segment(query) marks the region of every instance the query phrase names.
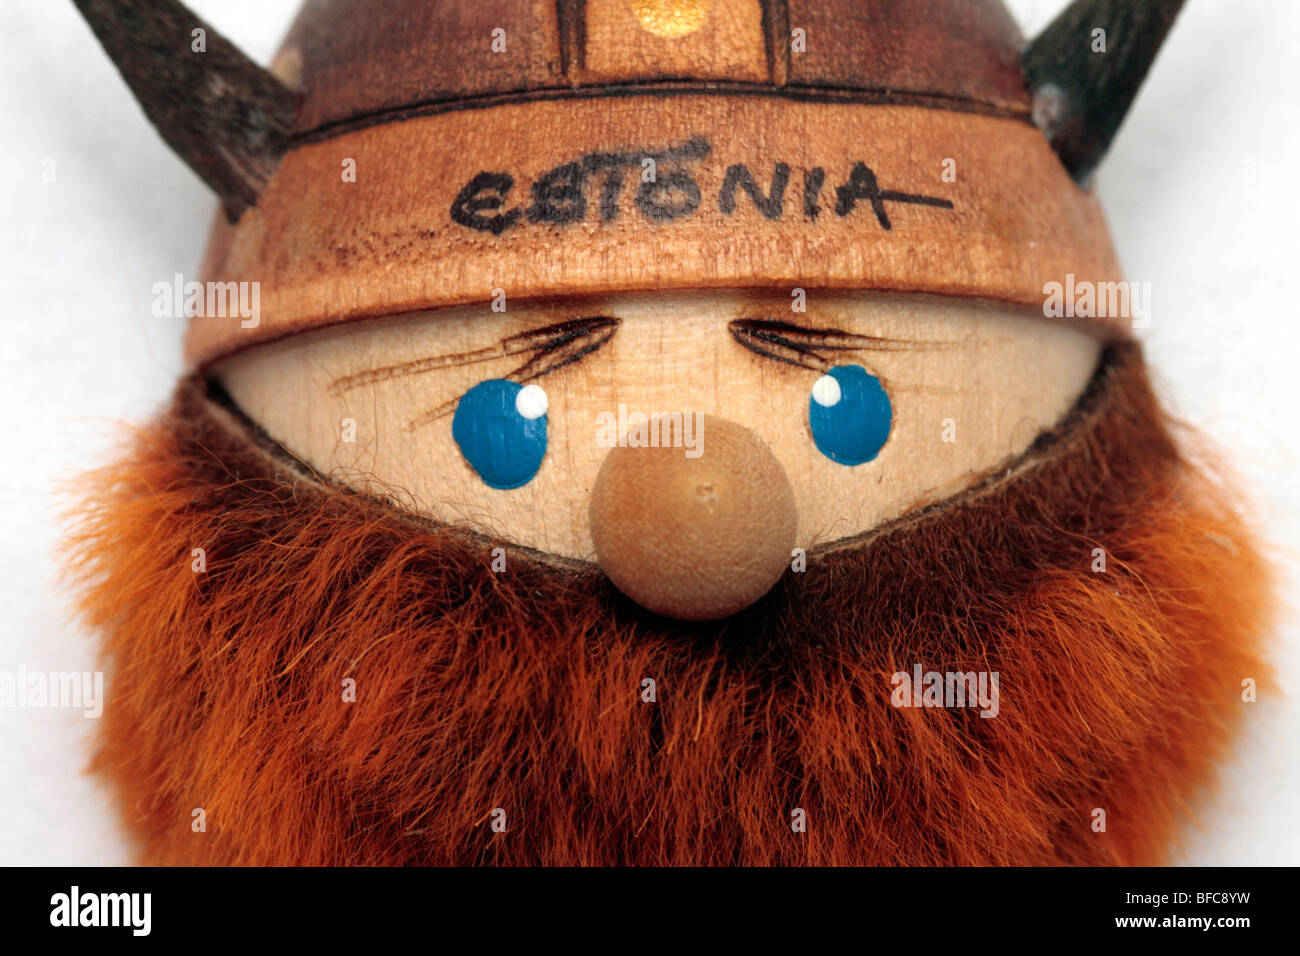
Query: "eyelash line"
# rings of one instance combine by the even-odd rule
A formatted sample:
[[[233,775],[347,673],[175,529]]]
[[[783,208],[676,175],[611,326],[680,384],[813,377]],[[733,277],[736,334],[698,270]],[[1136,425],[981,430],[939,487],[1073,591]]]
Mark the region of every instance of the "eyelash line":
[[[535,353],[529,360],[503,378],[521,384],[539,378],[578,361],[607,344],[622,323],[619,318],[607,316],[594,316],[566,321],[509,336],[493,346],[370,369],[339,378],[329,388],[337,396],[365,384],[441,369],[478,363],[528,352]],[[924,348],[928,343],[852,334],[833,329],[806,328],[778,319],[742,318],[729,321],[728,328],[733,340],[750,352],[790,365],[824,373],[833,368],[833,362],[818,351],[898,351],[910,348]],[[459,396],[441,404],[408,423],[407,429],[413,431],[450,413],[459,401]]]
[[[602,337],[595,347],[604,344],[622,322],[613,317],[596,316],[567,321],[509,336],[494,345],[461,353],[427,357],[403,363],[370,369],[336,379],[329,388],[337,396],[358,386],[433,370],[467,365],[530,351],[542,353],[560,348],[572,341],[608,329],[608,333]]]
[[[534,353],[530,359],[502,378],[520,384],[539,378],[576,362],[607,344],[621,324],[621,319],[605,316],[596,316],[567,321],[507,338],[496,346],[455,355],[438,357],[440,364],[431,367],[441,368],[461,366],[498,357],[530,352]],[[456,397],[430,410],[407,424],[407,430],[412,432],[452,412],[460,399]],[[431,360],[423,359],[406,365],[417,365]],[[408,370],[397,374],[415,374]]]
[[[817,329],[801,327],[782,320],[754,318],[742,318],[730,321],[728,328],[733,339],[741,346],[757,355],[773,359],[782,363],[825,373],[833,367],[831,359],[818,353],[822,351],[896,351],[925,348],[929,343],[852,334],[833,329]]]

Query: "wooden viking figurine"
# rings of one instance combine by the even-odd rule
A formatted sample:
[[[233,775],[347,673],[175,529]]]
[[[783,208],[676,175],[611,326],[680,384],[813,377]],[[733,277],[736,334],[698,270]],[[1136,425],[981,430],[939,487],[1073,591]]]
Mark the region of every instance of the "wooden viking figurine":
[[[186,378],[118,464],[98,472],[74,543],[86,617],[102,633],[111,682],[95,766],[110,780],[144,862],[224,864],[1134,864],[1165,860],[1239,722],[1268,621],[1267,577],[1233,501],[1197,467],[1155,401],[1133,329],[1149,317],[1150,295],[1123,277],[1089,181],[1177,12],[1179,0],[1079,0],[1028,45],[997,0],[308,0],[269,70],[261,69],[174,0],[75,0],[156,127],[222,200],[200,276],[156,289],[164,313],[188,317]]]

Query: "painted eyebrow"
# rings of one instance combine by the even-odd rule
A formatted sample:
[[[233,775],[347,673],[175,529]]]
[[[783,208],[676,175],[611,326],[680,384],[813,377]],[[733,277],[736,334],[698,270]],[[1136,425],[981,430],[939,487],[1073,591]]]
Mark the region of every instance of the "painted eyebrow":
[[[370,369],[336,379],[329,388],[336,396],[366,384],[448,368],[465,366],[507,356],[529,354],[527,361],[502,378],[521,384],[543,376],[576,362],[607,344],[622,323],[620,319],[607,316],[593,316],[568,320],[509,336],[490,346],[458,353],[426,357],[407,362]],[[450,412],[460,400],[458,396],[423,414],[408,424],[410,431],[432,422]]]
[[[755,354],[787,364],[825,373],[833,367],[833,360],[821,352],[866,351],[899,351],[924,348],[930,343],[916,342],[877,336],[858,335],[834,329],[798,326],[787,321],[761,318],[742,318],[730,321],[728,328],[733,340]]]

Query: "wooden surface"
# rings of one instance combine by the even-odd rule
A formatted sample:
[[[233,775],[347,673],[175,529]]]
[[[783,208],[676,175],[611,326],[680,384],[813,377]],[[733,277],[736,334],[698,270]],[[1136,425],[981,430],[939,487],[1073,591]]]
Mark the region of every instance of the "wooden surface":
[[[1020,31],[1000,0],[899,0],[895,2],[788,0],[788,24],[808,32],[808,52],[789,56],[789,84],[930,92],[944,98],[951,109],[990,107],[1012,113],[1027,109],[1028,99],[1019,68]]]
[[[301,133],[382,121],[393,112],[440,109],[502,99],[604,94],[610,84],[642,88],[672,80],[699,87],[705,82],[803,95],[815,92],[922,101],[947,108],[1029,116],[1029,102],[1019,70],[1020,33],[999,0],[527,0],[343,0],[307,0],[281,50],[301,63],[303,94],[295,128]],[[505,30],[506,52],[494,52],[491,42],[493,29]],[[792,30],[803,30],[804,53],[791,52]]]
[[[716,292],[615,295],[513,308],[502,316],[479,306],[328,329],[246,351],[213,368],[240,406],[273,436],[318,470],[433,517],[568,557],[591,557],[588,504],[595,476],[609,449],[600,445],[597,416],[625,404],[629,412],[699,412],[724,417],[757,432],[789,475],[798,516],[796,545],[806,547],[852,536],[915,507],[951,496],[1025,448],[1072,405],[1096,366],[1098,341],[1086,332],[993,305],[923,296],[852,293],[809,296],[806,313],[792,313],[790,295]],[[402,376],[386,373],[342,391],[335,384],[362,371],[491,346],[507,335],[590,314],[617,317],[622,322],[604,347],[536,381],[547,392],[549,444],[539,472],[527,485],[506,491],[489,488],[466,463],[452,437],[450,412],[412,428],[429,410],[448,405],[479,381],[507,376],[527,357],[518,355]],[[818,372],[758,357],[731,338],[727,323],[740,317],[765,317],[892,340],[876,350],[835,353],[835,363],[860,363],[883,381],[895,415],[890,437],[875,461],[849,468],[819,453],[808,429],[808,400]],[[354,441],[344,441],[345,418],[353,420]]]
[[[674,3],[655,3],[651,0],[585,0],[582,55],[569,74],[582,83],[633,83],[675,78],[720,79],[759,84],[772,82],[762,19],[762,5],[752,0],[678,0]]]
[[[1121,279],[1099,207],[1073,184],[1038,130],[1017,120],[915,107],[790,102],[774,98],[691,94],[516,104],[446,113],[357,130],[292,150],[257,205],[233,228],[217,223],[204,268],[205,279],[260,281],[261,317],[257,328],[242,328],[240,318],[198,317],[188,330],[187,357],[198,364],[258,342],[340,321],[486,302],[501,288],[512,301],[544,296],[703,288],[822,288],[915,291],[983,297],[1042,307],[1044,284],[1072,273],[1081,281]],[[510,191],[480,190],[473,202],[501,201],[499,210],[479,208],[479,217],[510,216],[510,227],[498,233],[453,219],[453,206],[479,174],[510,177]],[[860,187],[846,205],[837,194],[849,184],[859,163],[880,189],[925,198],[871,202]],[[581,167],[580,200],[556,198],[564,183],[554,180],[539,203],[538,179],[573,162]],[[744,164],[760,203],[738,186],[729,212],[722,193],[730,169]],[[684,215],[649,215],[664,204],[686,207],[680,177],[698,187],[697,206]],[[657,185],[642,182],[645,157],[657,157]],[[771,191],[781,163],[789,182],[779,203]],[[811,201],[806,194],[809,177],[820,168],[824,181]],[[341,165],[347,158],[356,162],[356,182],[342,182]],[[606,191],[615,173],[621,185],[612,204]],[[951,160],[956,182],[944,181],[945,160]]]

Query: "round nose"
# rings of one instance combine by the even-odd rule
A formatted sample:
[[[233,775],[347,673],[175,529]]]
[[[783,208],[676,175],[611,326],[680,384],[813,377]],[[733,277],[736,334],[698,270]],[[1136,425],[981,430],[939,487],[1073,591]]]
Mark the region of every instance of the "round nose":
[[[623,593],[650,611],[684,620],[713,620],[733,614],[761,598],[780,577],[791,558],[796,522],[793,494],[784,470],[765,443],[754,432],[726,419],[705,415],[697,429],[694,447],[616,447],[609,452],[597,476],[590,503],[590,525],[597,559],[610,579]]]

